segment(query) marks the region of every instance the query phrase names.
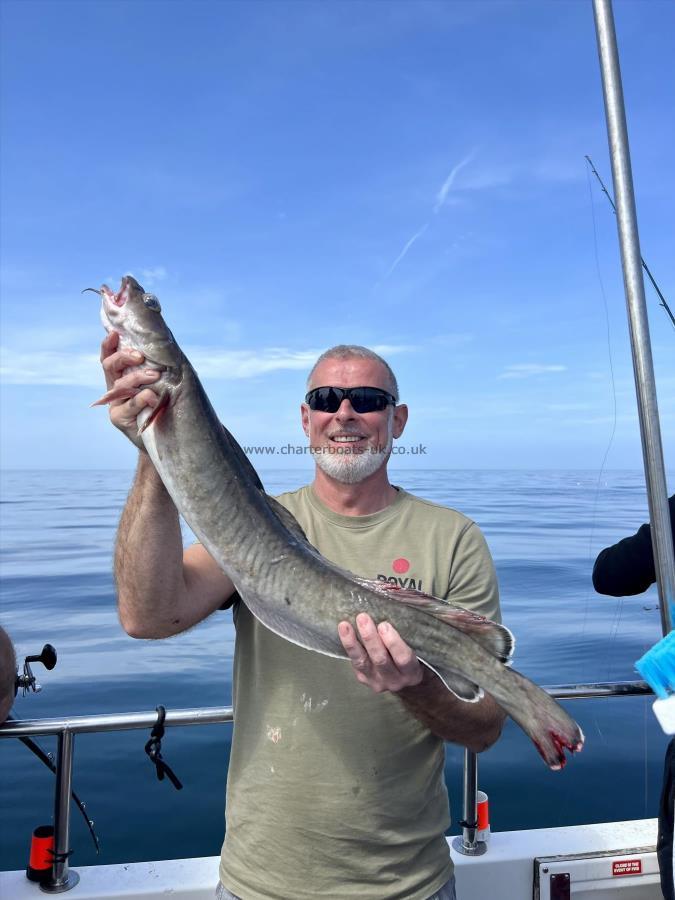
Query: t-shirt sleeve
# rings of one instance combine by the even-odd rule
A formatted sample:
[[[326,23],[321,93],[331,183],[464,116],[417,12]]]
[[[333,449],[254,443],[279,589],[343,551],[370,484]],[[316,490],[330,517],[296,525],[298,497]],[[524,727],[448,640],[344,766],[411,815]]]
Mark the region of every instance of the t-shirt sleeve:
[[[483,534],[475,523],[471,523],[461,534],[451,562],[450,577],[446,599],[465,607],[494,621],[501,622],[498,585],[493,561]]]

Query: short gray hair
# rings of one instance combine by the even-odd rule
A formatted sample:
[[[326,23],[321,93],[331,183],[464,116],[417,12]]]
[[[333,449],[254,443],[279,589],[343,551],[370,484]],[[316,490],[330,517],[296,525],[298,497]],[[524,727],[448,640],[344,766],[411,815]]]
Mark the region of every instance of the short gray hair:
[[[319,364],[328,359],[340,359],[359,358],[374,361],[382,365],[387,372],[388,386],[390,393],[395,397],[397,404],[399,400],[399,390],[397,380],[391,367],[380,355],[366,347],[359,345],[347,345],[341,344],[330,348],[320,355],[309,373],[307,380],[307,388],[310,389],[311,381],[315,371]]]

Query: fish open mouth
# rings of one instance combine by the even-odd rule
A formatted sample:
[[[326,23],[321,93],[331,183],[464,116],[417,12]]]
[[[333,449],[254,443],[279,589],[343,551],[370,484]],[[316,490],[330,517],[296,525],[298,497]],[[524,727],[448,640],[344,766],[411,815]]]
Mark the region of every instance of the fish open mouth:
[[[103,284],[101,288],[101,293],[109,303],[118,307],[121,307],[125,305],[129,298],[130,285],[128,276],[124,276],[121,281],[119,292],[114,292],[107,285]]]
[[[124,306],[129,297],[128,283],[126,277],[124,277],[117,293],[109,288],[107,284],[101,285],[101,292],[108,302],[117,306]]]

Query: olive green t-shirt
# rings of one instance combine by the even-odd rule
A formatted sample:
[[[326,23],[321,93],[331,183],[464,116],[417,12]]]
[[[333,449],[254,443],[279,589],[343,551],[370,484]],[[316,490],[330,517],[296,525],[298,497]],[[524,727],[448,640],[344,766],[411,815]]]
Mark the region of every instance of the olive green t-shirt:
[[[376,694],[358,682],[348,661],[327,657],[296,646],[267,630],[240,601],[235,607],[236,638],[233,687],[235,720],[228,777],[227,828],[220,866],[220,881],[241,900],[343,900],[426,900],[448,880],[453,869],[444,833],[450,822],[448,797],[444,781],[444,743],[408,712],[393,693]],[[296,517],[310,541],[327,559],[364,577],[383,580],[446,598],[499,621],[498,591],[493,564],[483,536],[475,524],[460,513],[414,497],[401,489],[391,506],[367,516],[338,515],[318,500],[310,486],[277,498]]]

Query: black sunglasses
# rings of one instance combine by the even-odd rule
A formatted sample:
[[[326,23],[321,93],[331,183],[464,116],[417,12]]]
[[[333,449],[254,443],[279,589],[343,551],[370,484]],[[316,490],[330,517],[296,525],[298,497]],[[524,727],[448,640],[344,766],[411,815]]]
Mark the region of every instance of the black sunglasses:
[[[397,402],[393,395],[381,389],[367,386],[350,388],[344,388],[328,386],[322,386],[309,391],[305,397],[305,401],[311,410],[332,413],[337,412],[345,398],[349,399],[351,405],[358,414],[384,410],[389,405],[395,406]]]

